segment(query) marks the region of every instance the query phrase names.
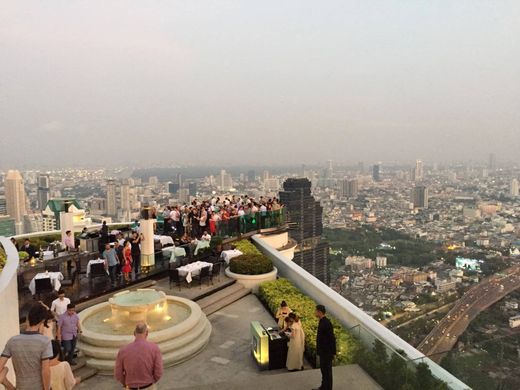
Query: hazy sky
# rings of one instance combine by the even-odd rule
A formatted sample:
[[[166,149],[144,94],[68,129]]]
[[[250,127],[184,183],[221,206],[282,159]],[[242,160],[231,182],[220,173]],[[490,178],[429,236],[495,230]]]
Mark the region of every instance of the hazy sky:
[[[195,1],[51,1],[0,0],[0,165],[4,167],[40,164],[66,165],[92,163],[109,165],[186,163],[219,165],[247,163],[310,163],[331,159],[338,162],[386,160],[486,160],[489,152],[519,161],[520,146],[520,1],[401,0],[315,1]]]

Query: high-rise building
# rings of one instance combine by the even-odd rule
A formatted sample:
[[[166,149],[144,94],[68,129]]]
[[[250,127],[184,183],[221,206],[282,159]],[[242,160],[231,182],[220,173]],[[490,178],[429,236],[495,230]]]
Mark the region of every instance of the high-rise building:
[[[518,197],[519,195],[519,181],[515,178],[513,178],[510,183],[510,196],[513,197]]]
[[[193,182],[192,182],[188,184],[189,195],[195,197],[197,193],[197,183]]]
[[[416,160],[416,164],[414,169],[413,172],[413,180],[416,181],[421,181],[423,178],[424,173],[423,170],[423,162],[420,160]]]
[[[108,181],[107,179],[106,190],[106,212],[108,216],[116,216],[117,214],[116,191],[116,185],[115,180],[109,179]]]
[[[256,174],[254,170],[249,170],[247,174],[247,179],[249,183],[251,183],[255,182],[256,178]]]
[[[262,176],[262,182],[264,182],[270,178],[270,174],[268,170],[264,170]]]
[[[223,191],[228,191],[233,187],[232,176],[224,170],[221,170],[220,175],[220,189]]]
[[[189,203],[190,199],[189,189],[185,188],[181,188],[180,190],[179,188],[178,194],[179,202],[182,203]]]
[[[50,180],[49,175],[42,174],[38,176],[37,183],[38,183],[37,194],[37,198],[38,206],[39,210],[44,210],[50,197]]]
[[[157,186],[159,182],[159,180],[157,176],[150,176],[148,181],[150,186]]]
[[[180,189],[181,187],[182,189],[183,183],[183,175],[180,173],[178,173],[177,176],[177,183]]]
[[[356,198],[358,194],[358,180],[354,178],[355,179],[352,179],[344,178],[341,183],[341,187],[340,196],[343,198]]]
[[[168,191],[170,194],[174,194],[177,193],[180,187],[179,187],[178,183],[171,183],[171,181],[168,185]]]
[[[123,180],[120,187],[120,208],[124,211],[130,211],[131,209],[130,192],[130,186],[127,180]]]
[[[491,170],[495,170],[496,168],[496,157],[494,153],[490,153],[489,158],[488,164],[488,168]]]
[[[23,218],[26,213],[26,199],[23,180],[22,176],[18,170],[8,170],[5,180],[5,190],[7,214],[15,220],[15,229],[17,234],[23,234]]]
[[[311,182],[305,178],[289,178],[283,184],[283,190],[279,194],[281,202],[285,205],[289,230],[289,236],[298,242],[293,261],[322,281],[327,284],[329,283],[328,258],[329,244],[321,239],[323,229],[322,218],[323,209],[319,202],[315,200],[311,193]]]
[[[326,173],[325,175],[327,179],[331,179],[333,176],[333,164],[332,160],[328,160],[327,162],[327,166]]]
[[[414,206],[414,208],[424,209],[428,208],[428,189],[426,186],[422,185],[418,185],[416,186],[415,186],[412,192],[412,197],[411,201],[413,202]]]
[[[374,164],[372,170],[372,177],[375,182],[380,182],[381,180],[381,163],[376,163],[378,164]]]

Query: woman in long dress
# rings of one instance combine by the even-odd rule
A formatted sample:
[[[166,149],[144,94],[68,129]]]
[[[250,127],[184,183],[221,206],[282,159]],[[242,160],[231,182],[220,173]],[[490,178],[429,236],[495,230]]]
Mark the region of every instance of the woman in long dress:
[[[285,301],[282,301],[276,313],[275,317],[277,320],[279,329],[281,330],[285,329],[285,320],[292,311],[289,307]]]
[[[130,241],[127,241],[124,248],[123,252],[124,262],[123,260],[122,273],[123,273],[125,282],[129,282],[130,278],[129,279],[129,275],[132,269],[132,252],[131,245]]]
[[[286,319],[286,334],[289,339],[286,366],[289,371],[294,371],[303,370],[303,359],[305,344],[305,335],[299,319],[294,313],[290,313]]]

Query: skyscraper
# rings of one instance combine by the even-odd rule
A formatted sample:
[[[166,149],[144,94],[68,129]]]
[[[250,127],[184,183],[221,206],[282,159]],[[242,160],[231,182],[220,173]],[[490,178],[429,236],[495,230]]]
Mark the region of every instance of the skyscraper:
[[[17,234],[23,234],[23,218],[26,213],[26,202],[23,178],[18,170],[8,170],[5,180],[5,190],[7,214],[15,220],[15,229]]]
[[[329,283],[328,258],[329,244],[321,239],[323,227],[322,222],[322,208],[319,202],[315,200],[311,193],[311,182],[305,178],[289,178],[283,184],[283,191],[280,192],[280,200],[285,206],[289,228],[289,236],[298,242],[293,261],[322,281],[327,284]]]
[[[177,176],[177,183],[180,189],[181,187],[182,189],[183,183],[183,175],[180,173],[178,173]]]
[[[344,178],[341,183],[341,191],[340,196],[343,198],[356,198],[358,194],[358,180],[354,178],[355,179],[352,179]]]
[[[256,174],[254,170],[249,170],[247,174],[247,179],[249,183],[251,183],[255,182],[256,178]]]
[[[510,183],[510,196],[513,197],[518,197],[519,195],[519,181],[515,178],[513,178]]]
[[[416,160],[416,164],[413,173],[413,180],[416,181],[421,181],[423,178],[423,162],[420,160]]]
[[[50,197],[50,179],[48,175],[42,174],[38,176],[37,182],[38,184],[37,192],[37,196],[38,206],[39,210],[44,210]]]
[[[332,160],[328,160],[327,168],[326,171],[326,175],[325,175],[327,179],[331,179],[333,176],[333,164]]]
[[[116,216],[117,212],[116,195],[116,184],[114,180],[110,179],[108,181],[107,179],[106,192],[106,203],[107,209],[106,211],[107,215],[112,216]]]
[[[220,188],[222,191],[226,191],[230,190],[233,186],[233,184],[231,174],[227,173],[225,170],[221,170],[220,175]]]
[[[124,211],[130,211],[131,207],[130,196],[130,186],[127,180],[123,180],[120,187],[120,208]]]
[[[491,170],[495,170],[496,166],[496,157],[494,153],[490,153],[489,158],[488,164],[488,168]]]
[[[424,209],[428,208],[428,189],[426,186],[422,185],[419,185],[415,186],[412,192],[412,199],[411,199],[414,205],[414,208]]]
[[[192,182],[188,184],[189,194],[191,196],[195,197],[197,193],[197,184],[196,182]]]
[[[378,164],[374,164],[372,170],[372,177],[375,182],[380,182],[381,180],[381,163],[376,163]]]

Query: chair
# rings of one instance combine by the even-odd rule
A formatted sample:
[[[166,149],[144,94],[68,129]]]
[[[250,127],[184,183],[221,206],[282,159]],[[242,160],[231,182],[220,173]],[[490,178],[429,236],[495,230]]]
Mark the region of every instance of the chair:
[[[90,272],[89,277],[90,275],[90,279],[101,276],[108,276],[106,271],[104,263],[95,263],[90,265]]]
[[[173,284],[175,284],[179,287],[179,291],[181,291],[181,286],[183,281],[185,281],[185,278],[180,276],[179,271],[179,270],[175,268],[169,270],[169,285],[171,290]]]
[[[52,292],[54,289],[53,285],[52,285],[50,277],[46,277],[46,278],[35,279],[35,295],[38,295],[38,299],[40,299],[40,295],[43,294]]]
[[[213,266],[210,278],[212,282],[213,280],[214,279],[212,278],[217,277],[219,282],[220,282],[221,264],[220,262],[217,262],[213,264]]]
[[[209,284],[210,280],[212,284],[210,266],[206,266],[201,269],[199,275],[197,275],[193,276],[193,279],[198,279],[200,288],[202,288],[202,283],[203,279],[207,278],[208,280],[208,286]]]

